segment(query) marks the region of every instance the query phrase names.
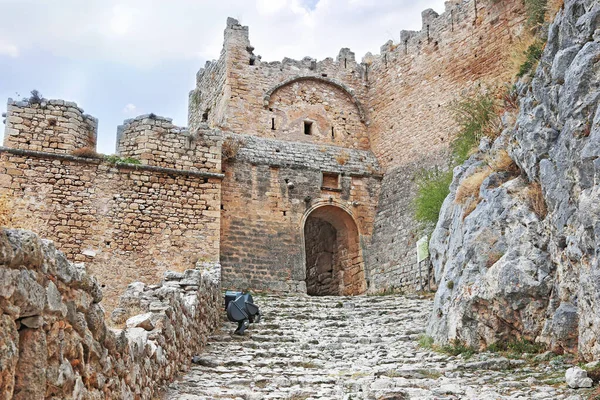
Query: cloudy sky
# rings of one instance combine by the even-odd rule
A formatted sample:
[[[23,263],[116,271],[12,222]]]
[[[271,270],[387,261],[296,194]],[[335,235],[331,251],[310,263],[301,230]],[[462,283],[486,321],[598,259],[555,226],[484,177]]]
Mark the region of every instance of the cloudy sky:
[[[75,101],[88,113],[100,119],[98,150],[103,153],[113,153],[117,125],[127,118],[150,112],[173,118],[177,125],[187,126],[187,93],[194,87],[196,71],[208,60],[219,58],[226,18],[230,16],[239,19],[242,24],[250,26],[250,40],[264,61],[275,61],[288,57],[299,59],[308,56],[319,59],[336,56],[342,47],[350,47],[360,59],[368,51],[378,54],[380,46],[390,39],[398,41],[401,29],[421,29],[421,10],[432,8],[441,14],[444,0],[143,0],[0,0],[0,112],[6,112],[6,99],[26,97],[33,88],[39,90],[45,97]],[[0,137],[4,129],[0,125]]]

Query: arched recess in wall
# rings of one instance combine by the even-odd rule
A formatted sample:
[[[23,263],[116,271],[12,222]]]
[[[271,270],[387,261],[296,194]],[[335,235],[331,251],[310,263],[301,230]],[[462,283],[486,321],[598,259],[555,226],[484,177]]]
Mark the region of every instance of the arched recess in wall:
[[[336,88],[347,94],[357,108],[358,114],[361,122],[366,124],[366,114],[362,105],[355,95],[353,90],[349,88],[345,85],[329,78],[312,76],[300,76],[298,77],[291,78],[275,86],[265,93],[264,100],[264,107],[269,108],[273,94],[281,89],[297,82],[306,81],[313,81],[327,84]]]
[[[334,296],[363,294],[367,289],[362,251],[360,244],[359,228],[351,215],[346,210],[334,205],[318,205],[306,211],[302,225],[302,231],[304,246],[307,291],[309,295],[323,296],[327,295]]]

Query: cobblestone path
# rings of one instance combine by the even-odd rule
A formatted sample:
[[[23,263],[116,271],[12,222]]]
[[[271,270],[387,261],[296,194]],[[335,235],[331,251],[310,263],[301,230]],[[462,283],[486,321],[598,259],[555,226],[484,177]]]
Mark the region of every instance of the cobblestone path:
[[[510,360],[493,353],[477,354],[467,360],[460,356],[455,357],[420,348],[417,342],[424,329],[432,304],[430,300],[395,296],[353,297],[310,297],[306,296],[284,297],[267,296],[254,298],[263,313],[263,321],[251,326],[244,337],[231,336],[236,324],[225,322],[222,331],[211,338],[199,365],[195,366],[178,381],[169,386],[163,398],[189,400],[212,399],[291,399],[295,400],[318,399],[370,399],[393,400],[416,399],[571,399],[583,399],[583,393],[567,389],[562,378],[567,367],[558,360],[531,362],[521,359]]]

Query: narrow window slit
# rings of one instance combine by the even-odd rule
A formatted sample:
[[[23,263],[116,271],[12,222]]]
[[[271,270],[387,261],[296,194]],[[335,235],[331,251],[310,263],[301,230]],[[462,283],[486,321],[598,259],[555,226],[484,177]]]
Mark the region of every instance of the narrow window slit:
[[[307,135],[311,135],[312,133],[312,127],[313,123],[309,121],[304,121],[304,134]]]
[[[276,130],[275,125],[275,118],[271,118],[271,128],[272,130]]]

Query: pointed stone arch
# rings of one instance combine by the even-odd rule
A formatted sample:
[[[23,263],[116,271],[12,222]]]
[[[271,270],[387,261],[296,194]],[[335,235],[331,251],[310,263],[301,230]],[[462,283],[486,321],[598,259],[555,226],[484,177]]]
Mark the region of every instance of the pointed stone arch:
[[[313,76],[295,76],[297,77],[290,78],[275,86],[265,93],[264,100],[264,104],[265,108],[269,108],[272,95],[280,89],[298,82],[305,81],[314,81],[324,83],[332,86],[346,93],[355,105],[357,109],[361,122],[366,123],[366,114],[362,105],[354,93],[354,90],[348,87],[344,84],[328,78]]]
[[[362,251],[358,226],[351,215],[343,208],[333,205],[323,205],[308,210],[305,216],[302,231],[304,242],[307,294],[312,295],[356,295],[363,294],[367,289]]]

